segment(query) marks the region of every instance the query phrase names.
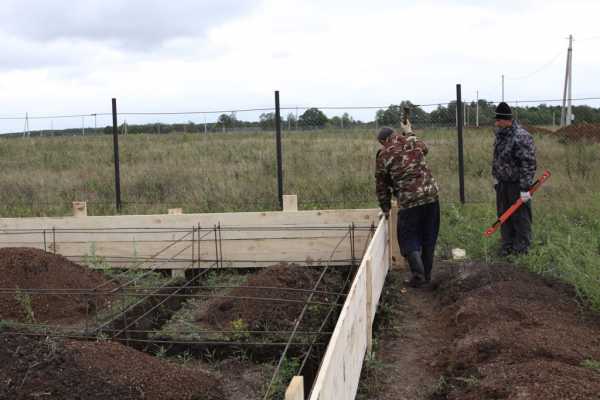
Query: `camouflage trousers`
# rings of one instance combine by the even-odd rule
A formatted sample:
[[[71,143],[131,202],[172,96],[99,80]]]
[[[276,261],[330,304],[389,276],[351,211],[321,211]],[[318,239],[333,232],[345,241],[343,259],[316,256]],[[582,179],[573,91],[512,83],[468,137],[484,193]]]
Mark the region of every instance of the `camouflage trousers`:
[[[530,200],[519,208],[501,227],[501,244],[503,253],[525,253],[531,244],[532,238],[532,232],[531,228],[532,222],[532,208]],[[506,182],[500,181],[496,186],[496,193],[497,213],[499,217],[518,200],[520,196],[520,190],[518,182]]]

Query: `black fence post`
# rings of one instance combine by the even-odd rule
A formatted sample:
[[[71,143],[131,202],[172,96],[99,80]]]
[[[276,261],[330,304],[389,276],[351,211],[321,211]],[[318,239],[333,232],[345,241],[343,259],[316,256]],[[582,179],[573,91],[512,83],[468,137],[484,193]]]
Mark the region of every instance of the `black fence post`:
[[[120,174],[119,151],[118,138],[117,115],[117,111],[116,98],[112,98],[112,107],[113,129],[113,139],[114,155],[115,177],[115,182],[116,204],[117,212],[120,213],[122,208],[121,199]]]
[[[277,162],[277,173],[278,195],[279,207],[283,210],[283,182],[282,159],[281,127],[280,110],[279,91],[275,91],[275,126],[276,140]]]
[[[459,182],[460,200],[463,205],[465,202],[464,174],[464,167],[463,144],[463,124],[464,122],[463,111],[464,113],[461,95],[461,84],[456,84],[457,101],[456,105],[457,109],[457,120],[458,142],[458,162]]]

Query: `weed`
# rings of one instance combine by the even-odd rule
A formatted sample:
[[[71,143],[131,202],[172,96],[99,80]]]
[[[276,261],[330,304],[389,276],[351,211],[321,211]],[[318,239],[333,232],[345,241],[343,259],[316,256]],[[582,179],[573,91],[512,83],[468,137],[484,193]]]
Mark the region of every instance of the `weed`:
[[[157,347],[159,348],[155,351],[154,355],[158,358],[162,359],[166,358],[167,353],[167,349],[166,347],[161,345],[161,346]]]
[[[588,368],[600,373],[600,360],[589,359],[585,359],[581,364],[583,367]]]
[[[26,323],[35,323],[35,317],[32,304],[32,300],[31,296],[27,293],[23,292],[18,288],[15,293],[15,297],[21,306],[25,315]]]
[[[246,339],[251,335],[248,331],[248,324],[242,319],[238,319],[231,321],[232,337],[235,340],[242,340]]]
[[[271,387],[269,399],[276,400],[283,399],[285,394],[287,387],[292,379],[298,372],[300,365],[300,360],[297,358],[291,357],[293,358],[284,358],[280,367],[278,374],[273,383]]]

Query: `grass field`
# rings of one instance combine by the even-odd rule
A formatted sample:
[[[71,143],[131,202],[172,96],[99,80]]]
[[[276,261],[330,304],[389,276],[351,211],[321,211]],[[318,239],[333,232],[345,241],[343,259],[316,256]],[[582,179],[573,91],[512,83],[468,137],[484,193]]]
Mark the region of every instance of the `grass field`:
[[[270,133],[246,134],[219,134],[132,135],[120,138],[122,195],[125,214],[165,213],[167,208],[181,207],[187,212],[252,211],[277,209],[274,135]],[[535,243],[531,252],[517,261],[538,272],[558,276],[574,284],[586,300],[600,310],[600,144],[561,144],[555,137],[535,136],[538,155],[538,176],[546,168],[554,174],[534,200],[534,227]],[[0,138],[0,217],[17,217],[51,215],[69,215],[71,201],[87,200],[90,215],[114,214],[114,171],[112,161],[112,136],[89,136],[85,137],[52,137],[25,139]],[[285,193],[298,195],[300,208],[350,208],[377,207],[374,192],[374,158],[377,147],[373,132],[359,131],[286,132],[283,139]],[[443,216],[438,255],[445,258],[453,247],[466,248],[469,258],[492,261],[499,238],[483,239],[482,231],[496,219],[490,167],[493,132],[487,129],[465,131],[465,176],[467,205],[459,205],[458,194],[456,132],[452,130],[434,130],[417,133],[430,145],[429,163],[440,186]]]

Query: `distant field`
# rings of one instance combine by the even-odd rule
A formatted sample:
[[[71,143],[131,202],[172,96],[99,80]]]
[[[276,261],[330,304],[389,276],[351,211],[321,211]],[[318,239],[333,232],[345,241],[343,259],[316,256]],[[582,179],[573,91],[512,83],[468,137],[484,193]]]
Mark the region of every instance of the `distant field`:
[[[131,135],[121,138],[121,175],[124,206],[123,212],[129,214],[165,213],[168,208],[181,207],[188,212],[277,210],[274,136],[270,133],[239,134],[211,134]],[[536,244],[532,253],[519,261],[535,270],[560,276],[573,283],[600,309],[600,144],[560,144],[555,137],[535,135],[538,154],[539,174],[545,169],[551,170],[553,176],[534,200],[534,222]],[[112,136],[90,136],[86,137],[50,137],[26,139],[0,139],[0,217],[70,215],[73,200],[87,200],[90,215],[114,214],[114,171],[112,161]],[[374,139],[374,131],[329,131],[285,133],[283,143],[285,193],[299,195],[300,208],[348,208],[377,207],[374,192],[374,157],[378,146]],[[434,130],[417,133],[430,145],[429,163],[441,188],[443,216],[439,256],[447,256],[454,245],[465,248],[471,257],[488,261],[493,259],[497,239],[483,239],[481,232],[496,218],[490,166],[493,137],[491,128],[465,131],[465,172],[467,206],[459,206],[458,195],[456,132],[452,130]]]

